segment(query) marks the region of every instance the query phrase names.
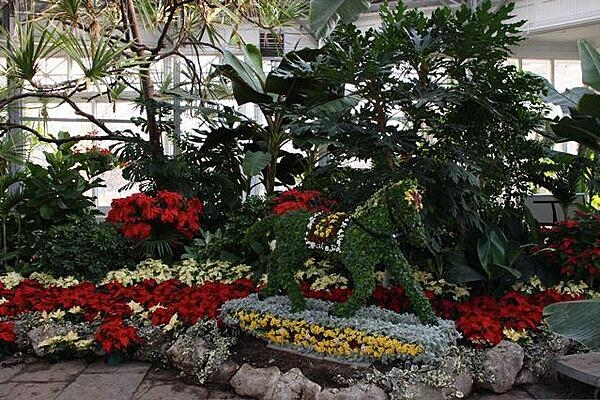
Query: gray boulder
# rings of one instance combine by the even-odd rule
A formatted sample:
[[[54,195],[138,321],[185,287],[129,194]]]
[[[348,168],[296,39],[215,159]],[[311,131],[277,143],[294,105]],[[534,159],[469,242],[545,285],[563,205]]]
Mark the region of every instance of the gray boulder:
[[[236,374],[240,367],[238,364],[230,360],[226,360],[226,361],[220,364],[216,371],[213,372],[206,380],[212,383],[225,384],[229,383],[230,379]]]
[[[524,356],[524,351],[522,347],[512,342],[506,341],[502,341],[496,346],[486,351],[484,363],[484,368],[494,377],[493,382],[483,382],[478,385],[481,387],[490,390],[496,393],[504,393],[510,390],[515,383],[517,375],[523,366]]]
[[[170,346],[166,352],[167,358],[172,365],[185,373],[192,373],[198,359],[203,359],[205,354],[208,350],[207,343],[204,339],[199,337],[195,338],[191,347],[189,345],[189,340],[185,340],[180,337]]]
[[[71,331],[75,332],[80,335],[77,328],[73,326],[67,326],[63,324],[59,324],[53,321],[49,321],[30,330],[26,334],[27,339],[31,345],[36,356],[41,357],[47,356],[49,348],[48,346],[41,346],[47,340],[57,336],[64,336]],[[93,336],[89,335],[85,335],[84,339],[93,339]]]
[[[299,368],[292,368],[281,376],[277,382],[273,393],[273,397],[265,397],[265,399],[272,400],[284,399],[295,400],[315,400],[317,393],[321,392],[321,387],[304,376]]]
[[[463,397],[467,397],[471,395],[474,389],[474,381],[471,375],[466,372],[464,372],[457,375],[454,382],[454,387],[456,391],[462,393]]]
[[[271,399],[278,398],[275,388],[281,376],[281,372],[277,367],[261,368],[257,368],[253,367],[248,364],[243,364],[229,382],[238,395],[259,399]]]

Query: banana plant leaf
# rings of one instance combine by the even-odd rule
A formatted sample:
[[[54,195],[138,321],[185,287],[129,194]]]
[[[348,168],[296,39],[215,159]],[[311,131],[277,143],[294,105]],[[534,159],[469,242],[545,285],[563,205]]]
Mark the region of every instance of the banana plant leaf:
[[[269,164],[270,160],[270,154],[265,152],[258,151],[254,152],[250,151],[245,154],[242,166],[243,172],[248,176],[253,176],[257,175]]]
[[[581,98],[577,106],[578,112],[585,114],[595,117],[600,117],[600,95],[594,94],[584,94]]]
[[[600,119],[592,117],[573,118],[569,117],[564,117],[551,127],[553,132],[560,137],[575,141],[586,146],[595,151],[600,151]]]
[[[592,350],[596,350],[600,349],[600,300],[583,300],[581,301],[574,301],[555,303],[544,308],[544,316],[548,324],[549,329],[555,333],[581,343]]]
[[[316,39],[324,39],[333,31],[340,20],[349,23],[353,21],[363,12],[367,10],[370,5],[371,1],[365,0],[312,0],[310,6],[309,23],[310,29]]]
[[[591,44],[584,40],[578,40],[578,46],[582,69],[582,79],[583,83],[597,90],[600,90],[600,53]]]

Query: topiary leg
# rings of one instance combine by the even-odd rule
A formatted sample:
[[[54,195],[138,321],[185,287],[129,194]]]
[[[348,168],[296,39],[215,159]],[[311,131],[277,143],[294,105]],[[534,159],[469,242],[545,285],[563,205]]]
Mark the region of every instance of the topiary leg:
[[[367,255],[360,257],[351,258],[350,256],[344,256],[343,262],[350,273],[354,284],[351,295],[346,302],[338,305],[333,309],[333,314],[340,317],[348,317],[353,315],[361,307],[365,304],[365,302],[371,295],[375,289],[376,283],[374,269],[377,259],[376,254]]]
[[[415,313],[424,324],[432,325],[436,324],[436,318],[432,307],[428,299],[426,298],[420,285],[415,279],[412,274],[410,265],[402,253],[398,249],[392,253],[383,257],[389,271],[397,282],[402,286],[411,303],[413,309]]]
[[[267,297],[273,296],[277,294],[280,288],[279,283],[282,280],[277,276],[279,271],[279,266],[274,262],[272,256],[268,263],[269,266],[267,272],[268,279],[266,284],[259,294],[259,298],[263,299]]]
[[[281,288],[285,289],[292,304],[292,311],[300,311],[305,309],[305,300],[302,294],[300,285],[295,275],[299,268],[301,268],[308,257],[308,251],[302,242],[295,241],[291,242],[286,241],[284,245],[278,245],[274,252],[274,258],[277,264],[276,268],[277,272],[274,278],[277,280],[276,285]]]

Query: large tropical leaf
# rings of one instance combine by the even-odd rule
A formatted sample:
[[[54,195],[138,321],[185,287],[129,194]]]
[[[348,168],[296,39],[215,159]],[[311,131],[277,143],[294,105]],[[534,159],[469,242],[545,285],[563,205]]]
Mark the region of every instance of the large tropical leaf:
[[[311,109],[311,113],[321,114],[325,115],[347,111],[358,105],[361,99],[359,95],[349,95],[347,96],[331,100],[324,103],[316,106]]]
[[[258,77],[263,86],[266,78],[263,68],[263,60],[259,49],[255,45],[251,44],[247,44],[246,46],[242,46],[242,50],[244,57],[245,63],[251,66],[253,71]]]
[[[591,44],[584,40],[580,40],[578,43],[579,53],[581,61],[582,73],[582,79],[583,83],[597,90],[600,90],[600,54]]]
[[[262,65],[257,69],[254,61],[250,64],[247,63],[238,59],[236,55],[226,50],[223,53],[223,58],[224,64],[229,65],[235,72],[238,76],[240,80],[250,87],[253,90],[260,93],[264,93],[264,80],[262,82],[260,72],[264,77],[264,72],[262,72]],[[248,54],[252,54],[251,50]],[[255,57],[251,57],[251,59]]]
[[[371,0],[312,0],[310,5],[309,22],[310,29],[313,35],[318,39],[322,39],[328,37],[340,20],[348,23],[354,21],[358,16],[369,8]]]
[[[245,155],[242,165],[243,172],[248,176],[254,176],[259,174],[269,163],[271,158],[269,153],[258,151],[254,152],[249,150]]]
[[[593,350],[600,349],[600,300],[584,300],[580,301],[574,301],[555,303],[544,308],[544,315],[550,330],[555,333],[567,337],[580,343]]]
[[[537,76],[543,80],[547,91],[547,95],[542,96],[542,100],[547,103],[551,103],[560,106],[563,112],[568,112],[568,109],[576,106],[584,95],[594,93],[591,89],[584,87],[579,87],[567,89],[563,92],[558,92],[547,79],[540,76]]]
[[[505,261],[505,250],[507,243],[507,239],[503,232],[495,225],[490,225],[478,242],[477,249],[478,256],[481,264],[489,278],[491,275],[491,266],[496,265],[503,265]]]
[[[463,251],[454,251],[447,255],[446,260],[449,267],[446,276],[451,282],[459,283],[463,283],[479,281],[483,281],[485,278],[482,274],[470,266],[466,257]]]
[[[577,106],[577,109],[580,113],[589,115],[595,117],[600,117],[600,95],[594,94],[584,94],[581,98]]]
[[[265,93],[264,85],[262,65],[258,68],[256,57],[251,50],[248,53],[250,64],[240,60],[232,53],[228,51],[223,51],[223,64],[216,67],[216,73],[220,74],[231,80],[234,98],[239,105],[251,102],[258,104],[272,102],[272,97]]]
[[[572,140],[584,145],[595,151],[600,151],[600,119],[591,117],[585,118],[578,118],[564,117],[551,127],[552,131],[558,136],[566,139],[567,140]]]

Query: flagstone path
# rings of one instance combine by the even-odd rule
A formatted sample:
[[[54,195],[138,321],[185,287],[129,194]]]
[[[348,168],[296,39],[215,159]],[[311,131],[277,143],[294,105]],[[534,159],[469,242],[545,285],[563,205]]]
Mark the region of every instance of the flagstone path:
[[[0,360],[0,399],[13,400],[150,400],[244,399],[231,392],[186,383],[179,379],[175,371],[155,369],[149,363],[127,362],[114,367],[99,361],[88,363],[82,360],[66,361],[53,364],[36,358],[14,359],[9,357]],[[571,385],[530,385],[518,388],[504,394],[478,393],[469,398],[475,400],[497,400],[591,398],[592,389],[584,387],[575,387]]]

